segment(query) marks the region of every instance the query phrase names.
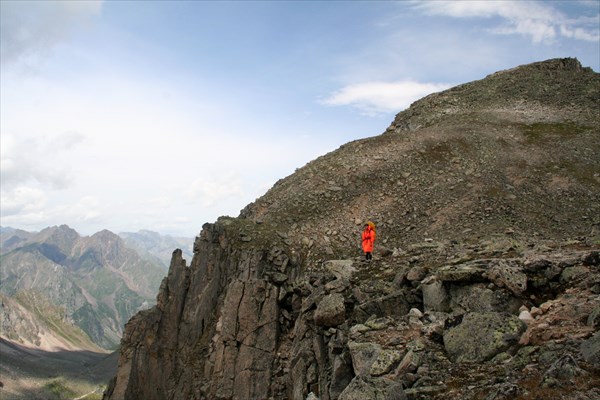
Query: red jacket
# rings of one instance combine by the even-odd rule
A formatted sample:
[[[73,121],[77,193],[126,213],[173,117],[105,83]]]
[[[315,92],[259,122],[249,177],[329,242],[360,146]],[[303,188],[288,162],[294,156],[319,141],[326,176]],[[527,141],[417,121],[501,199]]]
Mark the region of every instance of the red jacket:
[[[374,228],[373,230],[371,226],[367,226],[362,233],[362,243],[363,251],[366,252],[372,252],[376,234]]]

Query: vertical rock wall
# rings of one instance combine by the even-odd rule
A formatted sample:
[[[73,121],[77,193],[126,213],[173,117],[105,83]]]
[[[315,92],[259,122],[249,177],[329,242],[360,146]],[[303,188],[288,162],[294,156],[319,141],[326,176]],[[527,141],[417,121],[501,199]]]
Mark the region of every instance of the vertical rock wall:
[[[282,284],[296,274],[297,264],[283,251],[282,239],[265,227],[246,221],[222,219],[215,224],[206,224],[194,247],[195,256],[188,268],[180,250],[174,252],[168,275],[162,283],[156,307],[138,314],[127,324],[121,347],[118,376],[114,379],[105,397],[109,399],[242,399],[270,397],[274,360],[278,343],[280,316],[278,302]]]

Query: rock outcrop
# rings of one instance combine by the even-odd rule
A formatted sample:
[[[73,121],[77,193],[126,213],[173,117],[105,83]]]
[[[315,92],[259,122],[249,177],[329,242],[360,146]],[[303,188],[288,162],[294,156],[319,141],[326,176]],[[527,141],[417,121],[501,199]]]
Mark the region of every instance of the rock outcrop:
[[[196,254],[190,267],[186,266],[179,250],[174,253],[168,275],[162,283],[156,307],[137,315],[128,323],[122,344],[119,374],[111,391],[111,398],[181,399],[204,398],[268,398],[276,365],[279,336],[289,323],[290,314],[279,307],[287,293],[282,286],[300,272],[298,259],[283,250],[286,246],[277,234],[264,225],[260,226],[250,222],[223,218],[213,225],[207,224],[193,246]],[[142,374],[135,372],[141,367],[148,372]]]
[[[495,377],[510,371],[508,379],[522,395],[534,379],[544,388],[559,393],[575,376],[543,386],[553,361],[569,354],[577,364],[577,376],[592,375],[598,384],[597,366],[598,350],[594,311],[600,308],[600,264],[595,250],[534,251],[519,258],[483,258],[440,267],[412,280],[405,279],[409,271],[419,267],[411,259],[431,259],[441,248],[418,250],[396,257],[378,258],[371,265],[357,259],[331,261],[306,274],[300,274],[303,259],[266,225],[237,219],[222,218],[215,224],[206,225],[196,243],[196,254],[189,268],[176,250],[168,275],[162,284],[156,308],[138,314],[128,323],[123,341],[118,374],[106,398],[183,399],[296,399],[333,399],[448,398],[472,398],[471,393],[501,390]],[[525,285],[510,286],[491,272],[499,265],[511,265],[511,276],[525,276]],[[445,299],[442,306],[424,307],[433,281]],[[575,267],[581,273],[567,281],[564,275]],[[526,309],[532,319],[521,320],[519,307]],[[595,393],[592,385],[581,384],[583,393]],[[551,275],[542,285],[538,280]],[[246,242],[243,237],[258,238]]]
[[[128,322],[122,342],[118,373],[105,394],[105,399],[291,399],[295,400],[406,399],[471,399],[544,398],[591,399],[599,397],[598,330],[600,299],[600,259],[596,211],[600,209],[600,180],[592,171],[600,162],[587,151],[600,152],[598,107],[600,90],[598,74],[567,58],[521,67],[422,100],[397,117],[385,136],[348,144],[281,181],[236,218],[223,218],[204,227],[194,246],[194,256],[189,267],[176,250],[154,308],[138,314]],[[373,263],[357,258],[360,223],[374,214],[380,228]],[[558,142],[567,153],[548,152]],[[373,158],[364,160],[363,150],[372,150]],[[561,199],[542,210],[547,199]],[[564,92],[544,96],[548,88]]]

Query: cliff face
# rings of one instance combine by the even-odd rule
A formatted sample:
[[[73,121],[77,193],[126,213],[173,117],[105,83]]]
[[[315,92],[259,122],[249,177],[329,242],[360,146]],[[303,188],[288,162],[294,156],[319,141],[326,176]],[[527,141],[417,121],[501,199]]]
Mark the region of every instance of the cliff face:
[[[161,286],[156,307],[133,316],[125,328],[118,373],[105,394],[106,399],[448,399],[562,398],[589,399],[600,397],[600,333],[600,261],[597,212],[600,208],[599,128],[600,76],[569,58],[524,66],[423,99],[398,116],[385,135],[351,143],[313,162],[277,184],[263,197],[247,207],[238,218],[223,218],[205,226],[196,241],[190,267],[175,250],[169,272]],[[362,222],[375,219],[379,232],[373,263],[361,261],[358,239]]]
[[[156,307],[135,316],[127,325],[122,344],[119,373],[110,398],[186,399],[197,398],[266,398],[270,392],[280,328],[280,301],[287,292],[281,288],[282,284],[298,275],[300,268],[298,260],[290,253],[282,238],[266,225],[256,225],[252,222],[230,219],[221,219],[215,225],[205,225],[195,244],[195,254],[191,266],[187,267],[179,250],[174,253],[168,276],[162,283]]]

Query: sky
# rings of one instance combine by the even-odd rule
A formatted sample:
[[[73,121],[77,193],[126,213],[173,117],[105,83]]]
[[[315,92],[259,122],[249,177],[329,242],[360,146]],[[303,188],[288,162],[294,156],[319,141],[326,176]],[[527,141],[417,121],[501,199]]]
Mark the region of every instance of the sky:
[[[0,1],[1,51],[0,88],[0,225],[33,231],[64,223],[86,236],[106,228],[117,233],[147,229],[170,235],[191,237],[199,233],[203,224],[224,215],[237,216],[242,208],[265,193],[276,181],[293,173],[296,169],[350,141],[382,134],[397,114],[422,97],[515,66],[553,58],[576,57],[585,66],[600,71],[600,1],[126,1]]]

